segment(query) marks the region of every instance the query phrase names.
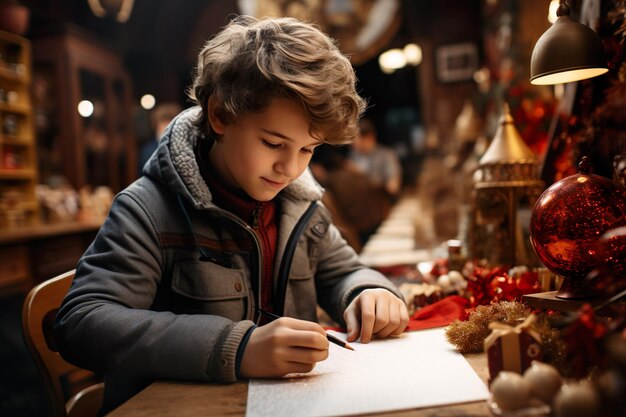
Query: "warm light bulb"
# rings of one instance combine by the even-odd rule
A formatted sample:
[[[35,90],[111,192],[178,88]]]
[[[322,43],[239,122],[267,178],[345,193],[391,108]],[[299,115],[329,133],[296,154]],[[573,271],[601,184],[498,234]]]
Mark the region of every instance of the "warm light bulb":
[[[382,71],[386,73],[392,72],[397,69],[402,68],[407,65],[407,60],[403,50],[398,48],[394,48],[387,51],[381,54],[379,58],[379,64]]]
[[[92,102],[88,100],[83,100],[78,103],[77,109],[79,114],[79,115],[85,118],[89,117],[93,114],[94,110],[94,106]]]
[[[578,69],[554,73],[539,77],[532,80],[530,82],[535,85],[550,85],[568,83],[591,78],[601,75],[608,72],[608,68],[589,68],[587,69]]]
[[[407,64],[412,65],[419,65],[422,60],[422,51],[419,45],[412,43],[408,43],[403,49]]]
[[[155,106],[156,102],[156,101],[155,97],[151,94],[146,94],[141,97],[140,102],[141,106],[146,110],[150,110],[151,109]]]
[[[474,72],[473,77],[474,81],[478,84],[481,84],[486,82],[489,81],[490,77],[490,72],[488,68],[484,67]]]

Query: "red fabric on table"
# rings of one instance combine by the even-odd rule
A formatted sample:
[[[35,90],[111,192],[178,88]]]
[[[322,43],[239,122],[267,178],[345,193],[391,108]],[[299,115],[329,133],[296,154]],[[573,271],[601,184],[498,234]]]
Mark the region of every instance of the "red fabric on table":
[[[439,301],[422,308],[414,313],[410,319],[407,327],[407,331],[418,330],[440,327],[448,325],[457,319],[461,319],[464,315],[465,309],[469,307],[469,300],[457,295],[451,295]]]

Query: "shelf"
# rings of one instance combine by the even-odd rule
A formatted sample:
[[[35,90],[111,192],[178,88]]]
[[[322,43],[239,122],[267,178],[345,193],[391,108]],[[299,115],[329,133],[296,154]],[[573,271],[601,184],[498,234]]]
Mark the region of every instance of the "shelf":
[[[18,103],[14,103],[0,102],[0,111],[9,113],[20,114],[25,116],[30,114],[31,110],[27,105],[22,104]]]
[[[17,208],[24,211],[29,212],[37,211],[39,209],[39,205],[37,201],[20,201],[17,205],[16,209]]]
[[[5,66],[0,66],[0,79],[20,83],[28,83],[28,78],[26,73],[24,72],[21,73],[12,68],[8,68]]]
[[[32,146],[33,142],[32,138],[24,135],[18,136],[12,135],[0,134],[0,144],[12,145],[17,146]]]
[[[51,111],[47,113],[48,123],[45,127],[37,130],[37,138],[55,138],[49,149],[50,153],[57,151],[65,156],[63,164],[50,164],[46,158],[40,158],[38,167],[44,179],[52,175],[60,175],[66,178],[75,190],[87,185],[93,186],[102,185],[110,187],[113,192],[118,192],[137,178],[137,149],[132,116],[133,103],[131,81],[123,59],[115,49],[80,32],[61,27],[59,31],[52,31],[33,36],[33,72],[37,78],[45,79],[48,89],[41,94],[41,100]],[[86,97],[103,104],[100,110],[87,119],[81,117],[75,109],[68,107],[67,103],[77,103]],[[90,139],[106,139],[107,146],[99,152],[89,143]]]
[[[36,177],[36,172],[31,169],[4,169],[0,168],[0,179],[24,180],[31,180]]]

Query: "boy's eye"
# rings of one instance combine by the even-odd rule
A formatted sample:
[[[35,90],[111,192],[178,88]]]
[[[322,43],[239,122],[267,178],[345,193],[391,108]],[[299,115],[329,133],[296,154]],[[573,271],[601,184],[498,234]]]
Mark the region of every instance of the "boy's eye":
[[[263,145],[271,149],[276,149],[280,147],[281,145],[282,144],[277,144],[269,142],[269,141],[263,139],[262,141]]]
[[[307,154],[313,154],[314,152],[314,148],[309,149],[307,148],[303,148],[299,151],[302,153]]]

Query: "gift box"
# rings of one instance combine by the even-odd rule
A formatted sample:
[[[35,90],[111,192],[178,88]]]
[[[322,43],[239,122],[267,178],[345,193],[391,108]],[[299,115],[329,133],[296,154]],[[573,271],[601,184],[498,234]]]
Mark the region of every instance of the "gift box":
[[[541,337],[538,331],[532,326],[537,317],[531,314],[527,317],[525,321],[514,327],[502,323],[496,322],[490,323],[489,328],[493,330],[490,335],[484,340],[484,347],[487,354],[490,379],[493,380],[498,373],[503,370],[512,371],[521,374],[529,367],[533,360],[541,360],[542,356]]]

